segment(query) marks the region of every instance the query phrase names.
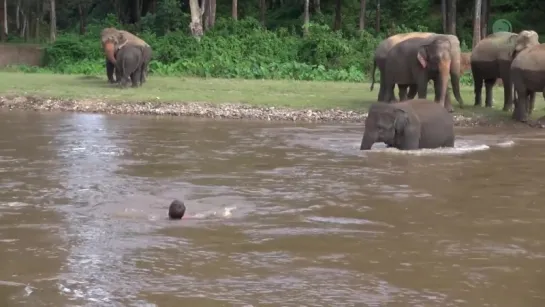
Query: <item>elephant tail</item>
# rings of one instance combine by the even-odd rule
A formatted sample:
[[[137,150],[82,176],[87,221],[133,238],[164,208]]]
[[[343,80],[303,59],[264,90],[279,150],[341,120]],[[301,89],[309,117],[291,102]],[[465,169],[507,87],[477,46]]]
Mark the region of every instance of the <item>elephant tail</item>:
[[[374,87],[375,79],[376,63],[376,60],[373,61],[372,77],[372,81],[370,89],[370,91],[373,91]]]

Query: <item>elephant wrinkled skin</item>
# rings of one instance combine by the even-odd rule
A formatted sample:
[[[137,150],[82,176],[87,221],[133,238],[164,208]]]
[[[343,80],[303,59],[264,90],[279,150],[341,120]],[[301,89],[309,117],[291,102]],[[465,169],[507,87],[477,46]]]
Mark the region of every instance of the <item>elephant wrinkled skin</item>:
[[[142,63],[143,72],[141,76],[140,83],[145,83],[149,64],[152,54],[151,47],[144,41],[138,37],[127,31],[121,30],[114,28],[104,28],[101,33],[101,37],[102,47],[105,53],[106,61],[106,66],[108,81],[111,83],[116,83],[121,79],[121,75],[115,70],[116,65],[116,60],[115,55],[120,45],[124,45],[126,44],[144,47],[144,60]],[[114,72],[115,71],[116,79],[113,78]]]
[[[372,145],[377,142],[385,142],[389,147],[393,147],[403,150],[413,150],[425,148],[453,147],[455,138],[454,133],[454,120],[452,115],[444,108],[430,100],[420,99],[415,99],[392,104],[381,102],[374,103],[369,109],[368,116],[365,121],[365,129],[360,148],[360,150],[367,150],[371,149]]]
[[[430,32],[413,32],[409,33],[404,33],[391,36],[381,42],[377,47],[375,51],[372,74],[372,81],[370,89],[372,92],[374,88],[375,78],[375,72],[377,67],[379,68],[380,76],[380,85],[378,97],[378,101],[383,101],[384,97],[384,83],[383,85],[384,77],[384,73],[388,52],[397,44],[411,38],[426,38],[434,34]],[[407,86],[402,85],[398,85],[399,91],[400,101],[406,100],[407,96]],[[411,99],[416,95],[416,85],[412,85],[409,95]]]
[[[523,122],[526,122],[534,109],[535,95],[536,92],[542,92],[545,98],[545,44],[540,44],[528,48],[520,52],[512,62],[510,73],[511,79],[516,95],[513,113],[513,119]]]
[[[503,110],[506,111],[510,110],[513,104],[513,92],[510,74],[510,69],[512,61],[519,53],[525,49],[539,44],[538,35],[535,31],[530,31],[524,30],[519,33],[503,32],[497,32],[489,35],[482,40],[473,48],[470,61],[472,73],[474,81],[475,106],[482,106],[481,92],[484,82],[486,93],[485,107],[492,107],[492,89],[498,78],[502,79],[504,90],[504,103]]]
[[[385,67],[384,82],[384,99],[381,101],[390,102],[393,98],[393,91],[395,84],[407,85],[416,84],[418,92],[418,98],[425,99],[427,95],[427,85],[429,80],[434,80],[435,88],[435,101],[442,105],[450,111],[452,110],[449,99],[446,98],[448,94],[448,81],[450,76],[453,92],[457,101],[463,107],[463,100],[460,94],[460,44],[458,38],[452,35],[435,34],[425,38],[411,38],[397,44],[393,47],[388,54]]]
[[[143,58],[144,50],[143,52],[144,47],[126,44],[126,45],[120,47],[116,54],[116,69],[119,73],[121,77],[120,83],[121,87],[126,87],[130,79],[132,82],[132,87],[138,87],[139,83],[141,79]]]

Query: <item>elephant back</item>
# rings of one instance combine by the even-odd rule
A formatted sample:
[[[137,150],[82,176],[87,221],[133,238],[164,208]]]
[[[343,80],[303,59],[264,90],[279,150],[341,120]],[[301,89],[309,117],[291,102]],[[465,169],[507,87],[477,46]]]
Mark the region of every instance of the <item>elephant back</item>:
[[[399,43],[412,38],[426,38],[430,36],[436,34],[431,32],[411,32],[407,33],[403,33],[394,35],[389,37],[381,42],[376,49],[375,53],[376,57],[382,58],[386,58],[388,51],[393,47]]]
[[[511,61],[513,58],[515,50],[519,52],[525,49],[539,44],[537,32],[528,30],[524,30],[519,33],[505,32],[499,32],[488,35],[475,46],[472,52],[471,62],[492,61]]]
[[[102,45],[108,42],[113,42],[116,46],[128,44],[140,46],[150,46],[146,42],[133,34],[127,31],[121,30],[114,28],[106,28],[101,31],[101,39]]]
[[[541,71],[545,70],[545,44],[540,44],[528,48],[520,52],[515,58],[512,63],[511,68],[513,69],[517,69],[533,71]]]

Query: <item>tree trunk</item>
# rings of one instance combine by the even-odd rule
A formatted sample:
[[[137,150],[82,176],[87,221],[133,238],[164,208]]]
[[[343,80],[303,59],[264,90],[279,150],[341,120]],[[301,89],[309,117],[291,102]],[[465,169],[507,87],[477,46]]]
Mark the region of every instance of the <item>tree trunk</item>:
[[[443,33],[447,33],[447,23],[448,25],[447,16],[447,0],[441,0],[441,7],[442,25]]]
[[[217,5],[216,4],[216,0],[209,0],[208,2],[210,3],[209,8],[210,8],[209,19],[209,28],[211,28],[215,25],[216,15],[216,9]]]
[[[41,20],[43,13],[43,3],[40,1],[36,1],[36,9],[35,28],[35,40],[39,40],[40,36],[40,26]],[[30,9],[29,12],[30,14]]]
[[[482,4],[481,0],[475,0],[474,14],[473,27],[473,48],[475,47],[480,40],[481,35],[481,31],[480,27],[481,23],[481,18]]]
[[[238,0],[232,0],[232,17],[234,20],[238,20]]]
[[[447,22],[448,20],[447,29],[447,33],[452,35],[456,35],[456,29],[457,9],[457,0],[450,0],[448,1],[449,5],[447,9]]]
[[[190,9],[191,15],[191,22],[189,26],[192,34],[197,40],[200,40],[203,34],[203,29],[202,18],[203,12],[199,5],[199,0],[189,0]],[[203,0],[203,5],[206,1],[207,0]]]
[[[364,31],[365,29],[365,22],[366,4],[366,0],[360,0],[360,8],[359,25],[359,29],[360,31]]]
[[[481,16],[482,20],[481,21],[481,39],[485,38],[488,34],[488,25],[489,21],[490,11],[491,0],[482,0],[482,7]]]
[[[336,0],[335,15],[334,21],[333,30],[336,31],[341,29],[342,21],[341,11],[342,7],[342,0]]]
[[[50,40],[51,42],[55,42],[56,38],[56,17],[55,0],[50,0]]]
[[[7,4],[7,0],[4,0],[3,3],[3,23],[2,36],[2,40],[5,41],[7,40],[8,31],[7,8],[8,10]]]
[[[303,24],[304,35],[308,35],[309,29],[308,30],[310,20],[309,9],[310,0],[305,0],[304,5],[304,26]]]
[[[375,30],[377,34],[380,32],[380,25],[381,17],[380,0],[376,0],[376,19]]]
[[[266,0],[259,0],[260,6],[260,19],[263,26],[264,27],[266,27],[266,22],[265,18],[266,12]]]
[[[16,10],[15,15],[16,13],[16,28],[18,32],[21,30],[20,12],[21,0],[17,0]]]
[[[314,0],[314,12],[320,14],[321,12],[321,7],[320,0]]]
[[[81,2],[80,2],[78,6],[78,10],[80,19],[80,35],[84,35],[86,32],[86,9]]]

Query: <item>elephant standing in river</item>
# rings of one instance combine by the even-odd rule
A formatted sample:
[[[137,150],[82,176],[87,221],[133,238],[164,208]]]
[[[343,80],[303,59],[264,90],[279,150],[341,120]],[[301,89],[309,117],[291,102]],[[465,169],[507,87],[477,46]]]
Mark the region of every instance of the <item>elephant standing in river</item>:
[[[482,106],[482,101],[481,94],[484,81],[486,91],[485,106],[492,107],[492,89],[498,78],[502,79],[504,90],[504,103],[503,110],[506,111],[510,110],[513,104],[513,92],[510,71],[511,63],[518,53],[525,49],[539,44],[538,35],[535,31],[530,31],[524,30],[519,33],[503,32],[497,32],[489,35],[479,42],[473,49],[470,60],[474,83],[475,102],[475,106]]]
[[[397,44],[390,50],[387,57],[384,77],[384,85],[385,93],[383,101],[390,102],[393,98],[393,90],[396,83],[402,85],[407,85],[417,84],[418,98],[425,99],[427,95],[427,85],[429,80],[433,80],[435,87],[435,101],[452,112],[452,107],[448,98],[448,80],[450,75],[454,96],[461,106],[463,106],[463,100],[460,94],[460,46],[458,38],[452,35],[435,34],[425,38],[411,38]]]
[[[510,77],[516,94],[516,98],[514,104],[513,119],[526,123],[534,108],[535,98],[535,92],[542,92],[545,99],[545,43],[527,48],[519,53],[512,62],[510,70]]]
[[[375,142],[385,142],[389,147],[393,147],[403,150],[412,150],[424,148],[453,147],[455,138],[454,133],[454,123],[453,116],[443,107],[429,100],[421,99],[415,99],[397,103],[390,103],[378,102],[371,105],[365,123],[365,129],[360,148],[360,150],[369,150]]]
[[[404,33],[391,36],[381,42],[377,47],[375,51],[372,74],[372,81],[370,89],[373,92],[375,80],[375,72],[377,67],[379,68],[380,76],[380,85],[378,97],[378,101],[383,101],[385,88],[383,83],[384,79],[384,74],[387,56],[392,47],[401,42],[410,38],[417,38],[415,37],[425,38],[435,34],[428,32],[413,32],[409,33]],[[407,86],[398,84],[399,90],[400,101],[407,100]],[[408,96],[412,99],[416,94],[416,85],[410,86],[410,92]],[[395,94],[393,98],[395,101]]]

